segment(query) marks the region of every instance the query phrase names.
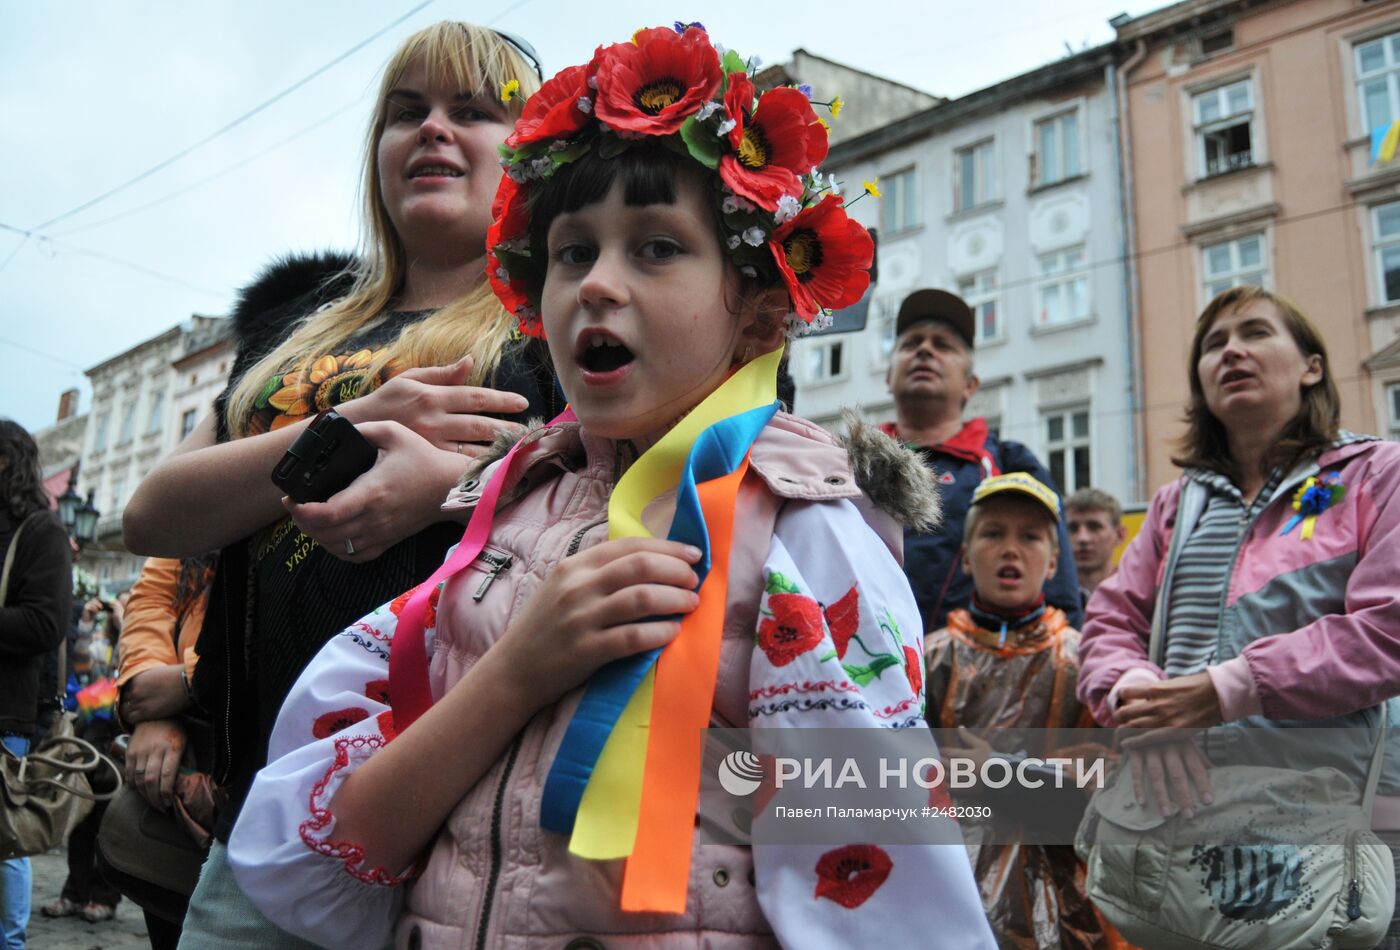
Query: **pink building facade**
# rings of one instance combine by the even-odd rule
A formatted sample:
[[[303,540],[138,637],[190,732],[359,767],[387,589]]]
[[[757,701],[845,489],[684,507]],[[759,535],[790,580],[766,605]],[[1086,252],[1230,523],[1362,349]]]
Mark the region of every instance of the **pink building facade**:
[[[1141,17],[1114,21],[1121,47],[1120,100],[1126,114],[1123,148],[1127,177],[1130,244],[1134,249],[1130,279],[1139,352],[1143,461],[1148,493],[1177,475],[1170,459],[1189,391],[1187,362],[1195,318],[1214,294],[1235,283],[1259,283],[1294,300],[1324,332],[1343,403],[1344,427],[1400,438],[1400,158],[1390,164],[1372,161],[1371,130],[1400,119],[1400,3],[1356,0],[1189,0]]]

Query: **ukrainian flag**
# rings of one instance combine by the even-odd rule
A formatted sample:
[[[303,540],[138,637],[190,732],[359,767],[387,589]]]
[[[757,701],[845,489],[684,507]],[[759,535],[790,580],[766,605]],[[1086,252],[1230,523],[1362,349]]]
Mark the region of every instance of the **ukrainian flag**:
[[[1371,131],[1371,163],[1389,163],[1394,159],[1400,142],[1400,119],[1387,125],[1377,127]]]

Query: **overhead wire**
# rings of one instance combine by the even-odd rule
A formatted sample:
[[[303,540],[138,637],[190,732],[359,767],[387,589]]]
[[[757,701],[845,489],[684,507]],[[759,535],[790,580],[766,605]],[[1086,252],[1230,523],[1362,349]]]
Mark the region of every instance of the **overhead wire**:
[[[21,235],[27,239],[34,238],[56,249],[104,261],[164,282],[216,296],[226,296],[226,291],[217,290],[165,273],[135,262],[99,251],[65,242],[31,230],[0,222],[0,229]]]
[[[335,57],[312,72],[208,135],[113,188],[30,229],[35,232],[42,232],[51,226],[99,204],[169,166],[237,127],[348,58],[373,41],[433,3],[436,0],[423,0],[415,6],[385,26]]]

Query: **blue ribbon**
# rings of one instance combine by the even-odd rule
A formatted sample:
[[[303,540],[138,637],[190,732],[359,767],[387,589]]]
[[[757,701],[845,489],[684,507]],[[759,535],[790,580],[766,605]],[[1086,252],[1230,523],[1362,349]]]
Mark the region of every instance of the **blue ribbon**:
[[[565,835],[572,833],[582,796],[610,734],[641,682],[660,654],[659,648],[609,663],[594,674],[568,727],[545,782],[541,808],[541,824],[546,830]],[[703,553],[694,570],[702,586],[710,569],[710,547],[696,484],[731,474],[739,467],[751,446],[779,408],[777,401],[719,421],[699,434],[684,465],[677,488],[676,509],[667,539],[695,546]]]

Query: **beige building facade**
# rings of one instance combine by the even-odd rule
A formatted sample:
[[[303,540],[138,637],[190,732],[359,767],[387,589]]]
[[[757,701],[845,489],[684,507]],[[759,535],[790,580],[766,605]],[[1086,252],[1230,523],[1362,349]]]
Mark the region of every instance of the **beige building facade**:
[[[1171,442],[1183,432],[1182,414],[1190,392],[1187,362],[1196,317],[1214,294],[1236,283],[1257,283],[1293,299],[1323,330],[1343,404],[1343,426],[1354,430],[1400,437],[1400,164],[1371,163],[1370,130],[1400,119],[1400,3],[1356,0],[1188,0],[1141,17],[1115,20],[1120,48],[1128,220],[1134,324],[1139,339],[1145,466],[1149,492],[1175,476]]]

